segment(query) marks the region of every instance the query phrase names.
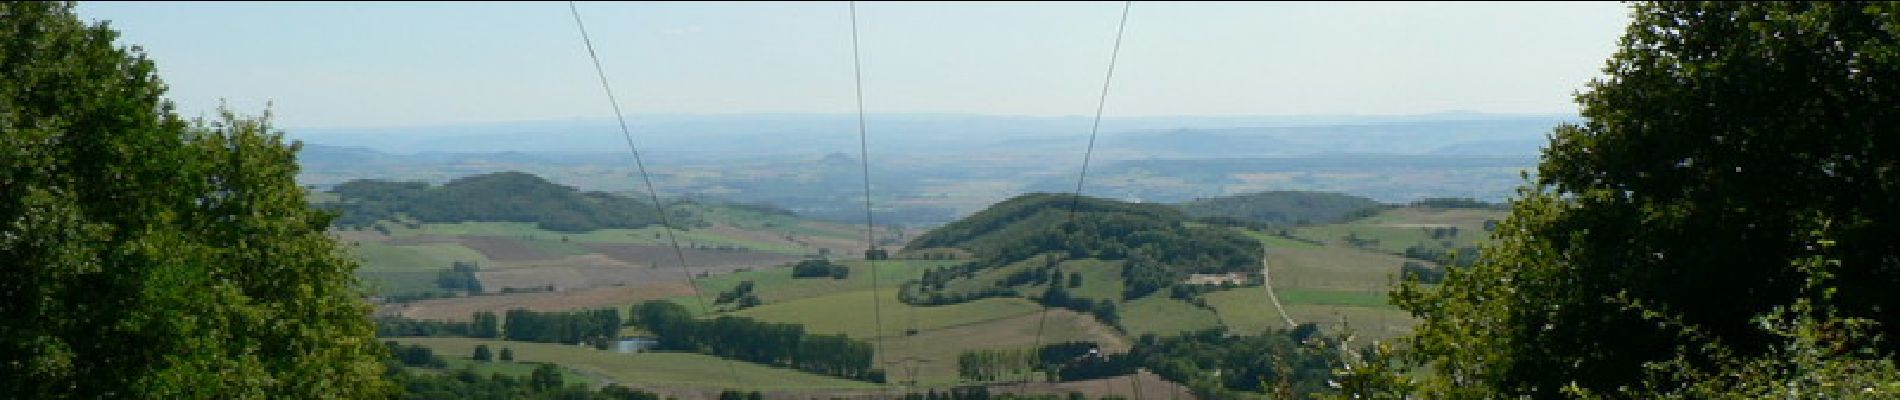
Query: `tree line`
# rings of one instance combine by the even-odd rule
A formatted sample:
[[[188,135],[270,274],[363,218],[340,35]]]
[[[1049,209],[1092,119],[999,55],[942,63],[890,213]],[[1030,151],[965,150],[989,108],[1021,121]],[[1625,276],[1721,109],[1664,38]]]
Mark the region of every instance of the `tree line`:
[[[522,309],[512,309],[504,312],[505,324],[501,331],[504,339],[515,341],[570,344],[585,343],[604,349],[609,342],[618,338],[620,328],[623,324],[619,311],[612,309],[603,309],[580,311],[539,312]]]
[[[792,278],[821,278],[844,279],[849,277],[850,268],[823,258],[802,260],[792,265],[793,270]]]
[[[500,373],[495,373],[484,376],[474,372],[472,365],[453,370],[447,370],[447,363],[427,347],[385,342],[390,357],[385,360],[383,379],[393,385],[397,392],[394,398],[406,400],[512,400],[517,399],[540,400],[660,400],[662,396],[612,383],[595,391],[577,383],[568,383],[560,367],[549,363],[540,363],[526,376],[518,377]],[[405,367],[429,369],[437,371],[419,373]]]
[[[809,334],[801,325],[763,322],[745,318],[724,316],[708,320],[698,319],[683,306],[667,301],[650,301],[634,306],[631,311],[631,322],[655,334],[662,349],[694,352],[775,366],[792,368],[814,373],[875,382],[884,382],[885,372],[873,365],[873,346],[868,342],[852,339],[843,335]]]

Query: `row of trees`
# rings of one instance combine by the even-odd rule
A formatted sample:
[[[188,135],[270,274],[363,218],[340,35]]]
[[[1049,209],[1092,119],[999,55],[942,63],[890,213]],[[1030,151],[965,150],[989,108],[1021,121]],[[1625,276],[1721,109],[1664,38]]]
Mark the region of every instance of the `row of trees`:
[[[807,334],[801,325],[760,322],[747,318],[723,317],[707,320],[698,319],[684,307],[668,301],[650,301],[634,306],[631,311],[632,323],[657,335],[660,348],[701,353],[775,366],[787,367],[820,374],[877,382],[885,380],[885,373],[873,365],[873,348],[871,344],[841,335]]]
[[[999,349],[995,350],[973,350],[961,352],[957,359],[957,367],[960,378],[968,381],[985,382],[997,381],[1009,376],[1021,376],[1036,370],[1035,353],[1028,349]]]
[[[850,271],[849,267],[822,258],[802,260],[792,265],[793,270],[792,278],[822,278],[843,279],[848,278]]]
[[[405,362],[391,360],[387,365],[383,380],[392,384],[398,391],[396,398],[407,400],[643,400],[658,400],[663,397],[652,393],[613,384],[592,391],[582,384],[567,382],[560,367],[545,363],[539,364],[526,376],[519,377],[497,372],[484,376],[475,372],[472,366],[450,371],[415,372],[403,367]],[[417,366],[442,370],[443,366]]]
[[[571,344],[578,343],[588,343],[604,349],[610,341],[619,338],[619,331],[623,323],[619,311],[612,309],[602,309],[583,311],[539,312],[522,309],[513,309],[505,312],[505,329],[501,332],[504,339],[518,341]]]
[[[471,323],[465,322],[422,320],[411,319],[398,316],[384,316],[375,319],[375,334],[379,337],[421,337],[440,336],[473,337],[475,330]]]

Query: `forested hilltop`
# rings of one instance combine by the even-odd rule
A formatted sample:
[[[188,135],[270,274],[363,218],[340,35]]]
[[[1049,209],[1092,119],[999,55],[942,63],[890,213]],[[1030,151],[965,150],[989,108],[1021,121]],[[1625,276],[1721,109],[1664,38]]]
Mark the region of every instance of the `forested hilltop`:
[[[1191,225],[1186,215],[1166,205],[1128,203],[1096,198],[1040,193],[1019,196],[922,235],[904,248],[913,252],[944,248],[962,249],[974,255],[973,260],[953,269],[929,273],[917,286],[916,301],[932,303],[955,302],[1010,293],[1013,286],[1040,285],[1062,280],[1058,262],[1087,259],[1122,262],[1120,275],[1126,286],[1121,296],[1125,299],[1139,298],[1169,287],[1192,274],[1248,273],[1259,270],[1264,249],[1258,241],[1228,229]],[[979,272],[1029,262],[1034,266],[1016,265],[998,284],[970,293],[938,293],[950,287],[953,280],[976,278]]]
[[[436,187],[423,182],[397,182],[377,180],[357,180],[340,184],[331,190],[341,200],[329,205],[341,214],[335,223],[340,227],[367,228],[381,220],[397,220],[405,216],[420,222],[532,222],[542,229],[564,232],[579,232],[613,228],[638,228],[661,223],[652,204],[635,199],[602,192],[584,192],[568,186],[556,184],[534,175],[520,172],[499,172],[459,178]],[[676,227],[693,223],[692,214],[676,210],[672,220]]]

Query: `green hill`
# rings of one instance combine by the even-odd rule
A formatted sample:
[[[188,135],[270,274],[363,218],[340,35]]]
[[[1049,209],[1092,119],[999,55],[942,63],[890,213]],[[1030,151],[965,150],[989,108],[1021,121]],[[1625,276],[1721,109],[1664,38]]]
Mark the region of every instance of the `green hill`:
[[[393,220],[403,216],[422,222],[533,222],[541,229],[564,232],[580,232],[612,228],[638,228],[658,224],[659,218],[651,204],[603,192],[583,192],[570,187],[553,183],[534,175],[520,172],[500,172],[459,178],[439,186],[432,186],[422,182],[397,182],[377,180],[357,180],[337,185],[331,192],[337,195],[337,201],[329,205],[340,214],[335,224],[342,227],[368,227],[380,220]],[[673,215],[676,225],[691,222],[692,216]]]
[[[1239,221],[1246,223],[1284,226],[1326,224],[1339,223],[1380,209],[1384,205],[1368,198],[1328,192],[1270,191],[1248,194],[1200,199],[1181,204],[1177,207],[1189,216],[1199,219]]]
[[[956,248],[970,251],[976,259],[964,265],[930,272],[913,289],[905,292],[913,300],[926,303],[959,302],[977,298],[1014,295],[1021,288],[1047,284],[1063,272],[1058,261],[1090,259],[1120,261],[1120,277],[1125,283],[1122,299],[1139,298],[1176,284],[1192,273],[1253,272],[1259,270],[1263,249],[1258,241],[1232,230],[1191,225],[1184,213],[1164,205],[1126,203],[1104,199],[1052,194],[1028,194],[1005,201],[921,236],[905,248],[912,251],[936,248]],[[937,292],[956,287],[959,292],[947,297]],[[967,290],[972,281],[985,289]],[[1008,272],[1000,277],[984,272]]]

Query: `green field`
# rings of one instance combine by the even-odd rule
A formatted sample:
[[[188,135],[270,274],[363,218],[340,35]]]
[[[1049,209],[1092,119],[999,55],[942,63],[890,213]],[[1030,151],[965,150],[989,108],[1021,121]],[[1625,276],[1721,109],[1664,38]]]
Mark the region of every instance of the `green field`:
[[[652,353],[624,354],[571,345],[494,341],[478,339],[437,337],[433,338],[391,338],[401,343],[428,346],[440,354],[471,354],[476,345],[485,344],[496,350],[504,346],[512,348],[518,361],[556,363],[596,380],[630,384],[675,387],[710,387],[752,389],[845,389],[876,388],[874,384],[743,362],[732,362],[716,357],[686,353]]]
[[[1342,333],[1348,327],[1361,344],[1368,343],[1372,340],[1388,340],[1409,334],[1417,321],[1407,313],[1396,308],[1349,307],[1316,305],[1288,306],[1288,312],[1295,321],[1301,323],[1314,323],[1320,326],[1325,333]]]
[[[813,278],[792,278],[792,268],[771,268],[714,276],[696,280],[695,284],[708,299],[715,298],[717,294],[731,289],[744,281],[753,281],[757,296],[768,305],[795,300],[871,289],[871,262],[860,260],[833,260],[848,267],[852,271],[847,279]],[[877,269],[878,291],[893,297],[898,287],[906,281],[918,279],[926,268],[956,265],[957,261],[899,260],[880,260],[875,262]],[[696,312],[703,312],[692,298],[681,298],[674,300]]]
[[[1122,261],[1103,261],[1090,259],[1066,261],[1062,263],[1061,269],[1065,274],[1072,273],[1079,273],[1083,281],[1082,286],[1069,290],[1072,296],[1097,299],[1120,300],[1125,289],[1125,281],[1121,275]]]
[[[457,261],[472,261],[485,264],[488,260],[476,251],[460,245],[443,243],[396,246],[380,244],[361,244],[353,248],[353,254],[362,260],[362,266],[357,273],[374,294],[394,294],[413,293],[437,289],[435,281],[439,272],[448,269],[451,263]]]
[[[1310,249],[1323,247],[1324,246],[1303,241],[1295,240],[1276,235],[1249,229],[1236,229],[1239,231],[1260,242],[1266,247],[1270,249],[1287,248],[1293,248]]]
[[[1384,290],[1396,282],[1398,271],[1406,259],[1396,256],[1368,252],[1345,247],[1330,246],[1310,249],[1272,249],[1268,251],[1266,259],[1271,268],[1272,283],[1276,289],[1289,288],[1371,292]]]
[[[1138,337],[1145,334],[1155,334],[1163,336],[1217,327],[1221,322],[1214,312],[1179,300],[1170,298],[1163,294],[1158,294],[1123,303],[1119,310],[1122,323],[1126,328],[1130,336]]]
[[[439,354],[449,366],[442,371],[456,371],[466,368],[470,369],[479,376],[487,377],[493,374],[499,374],[521,378],[528,377],[539,364],[507,361],[500,361],[478,362],[467,356],[458,356]],[[579,384],[590,386],[595,383],[595,379],[585,374],[563,369],[563,382],[567,384]],[[493,349],[498,356],[499,348]]]
[[[1340,224],[1305,227],[1294,230],[1296,236],[1322,241],[1337,246],[1346,246],[1342,237],[1351,234],[1378,242],[1370,248],[1380,252],[1402,253],[1407,247],[1417,245],[1434,248],[1452,248],[1475,245],[1487,239],[1490,233],[1483,230],[1485,220],[1503,219],[1504,211],[1473,209],[1444,209],[1399,208],[1384,211],[1363,219]],[[1458,227],[1458,235],[1437,239],[1430,237],[1430,229],[1435,227]]]
[[[1388,296],[1384,291],[1371,292],[1363,291],[1343,291],[1316,289],[1294,288],[1285,288],[1274,291],[1284,305],[1288,306],[1299,305],[1320,305],[1366,307],[1389,307]]]
[[[363,244],[356,247],[352,252],[363,260],[362,272],[429,272],[447,269],[454,261],[470,261],[485,264],[490,261],[477,251],[458,244],[446,243],[432,243],[428,244],[404,245],[399,246],[379,244]]]
[[[395,227],[391,229],[391,234],[398,237],[428,235],[451,236],[497,236],[528,239],[528,241],[542,241],[559,242],[564,238],[569,242],[626,244],[670,245],[663,229],[658,227],[649,227],[637,229],[603,229],[586,232],[570,233],[545,230],[536,227],[534,223],[514,222],[461,222],[457,223],[434,223],[420,224],[418,228]],[[728,246],[746,249],[793,254],[804,254],[806,249],[792,245],[762,242],[718,235],[701,230],[675,231],[674,235],[683,247],[702,246],[707,247]]]
[[[803,324],[808,332],[825,333],[841,333],[858,338],[870,338],[874,336],[902,337],[906,329],[931,330],[997,320],[1040,311],[1040,306],[1020,298],[1004,298],[984,299],[956,305],[921,307],[901,303],[893,290],[879,290],[878,303],[873,305],[870,290],[859,290],[756,307],[730,314],[766,321]],[[877,329],[880,321],[873,315],[881,315],[882,330]],[[873,314],[874,307],[882,312]]]
[[[1221,324],[1238,333],[1257,333],[1266,328],[1287,328],[1286,324],[1269,300],[1263,287],[1244,287],[1208,293],[1202,296],[1208,304],[1215,309]]]

